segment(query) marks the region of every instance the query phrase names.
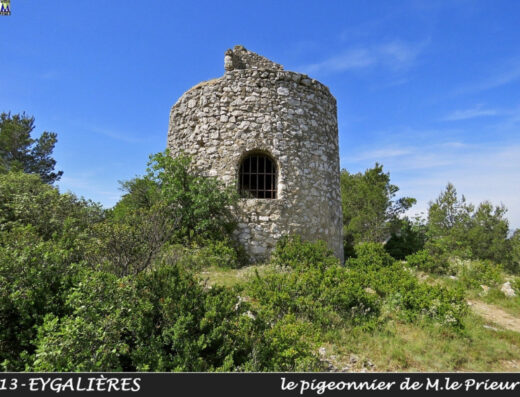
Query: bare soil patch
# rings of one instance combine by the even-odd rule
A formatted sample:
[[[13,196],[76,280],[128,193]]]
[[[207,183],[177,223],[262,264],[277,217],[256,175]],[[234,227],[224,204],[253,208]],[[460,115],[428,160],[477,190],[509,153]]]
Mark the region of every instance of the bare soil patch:
[[[515,317],[496,306],[489,304],[476,300],[472,300],[467,302],[473,311],[477,314],[482,317],[487,321],[491,322],[505,329],[514,331],[516,332],[520,332],[520,318]]]

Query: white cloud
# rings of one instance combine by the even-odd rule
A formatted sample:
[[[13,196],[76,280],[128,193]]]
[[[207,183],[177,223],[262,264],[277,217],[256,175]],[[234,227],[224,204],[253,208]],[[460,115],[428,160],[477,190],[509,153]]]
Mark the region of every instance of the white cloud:
[[[300,67],[297,69],[309,74],[324,72],[339,72],[353,69],[369,67],[376,62],[376,58],[366,49],[353,49],[347,51],[340,55],[332,57],[324,61]]]
[[[378,45],[362,47],[350,48],[343,51],[339,54],[320,62],[301,66],[296,69],[308,74],[327,73],[335,73],[357,69],[364,69],[376,66],[385,66],[395,70],[406,68],[412,65],[425,46],[426,42],[416,44],[408,43],[398,40],[394,40]]]
[[[379,53],[382,55],[382,59],[389,60],[398,64],[407,64],[415,60],[421,47],[412,46],[399,41],[394,41],[383,45],[378,48]]]
[[[478,105],[472,108],[461,110],[457,110],[444,117],[441,121],[457,121],[471,119],[479,117],[490,116],[495,116],[499,114],[498,110],[492,109],[486,109],[481,106],[482,105]]]
[[[410,149],[389,147],[363,152],[348,160],[352,162],[356,162],[364,160],[379,159],[385,159],[391,157],[401,156],[406,155],[410,153]]]

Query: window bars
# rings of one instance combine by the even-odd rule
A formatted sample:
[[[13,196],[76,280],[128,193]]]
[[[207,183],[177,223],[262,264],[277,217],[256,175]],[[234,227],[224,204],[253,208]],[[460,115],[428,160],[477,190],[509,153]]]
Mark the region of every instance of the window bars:
[[[276,189],[276,176],[277,172],[275,163],[272,159],[265,155],[259,154],[252,154],[244,158],[240,166],[239,175],[239,190],[241,197],[250,198],[275,199],[277,194]]]

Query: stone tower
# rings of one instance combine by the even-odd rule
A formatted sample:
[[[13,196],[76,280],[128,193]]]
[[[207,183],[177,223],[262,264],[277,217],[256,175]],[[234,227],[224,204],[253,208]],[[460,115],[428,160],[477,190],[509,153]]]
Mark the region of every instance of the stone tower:
[[[206,175],[220,178],[225,184],[235,186],[240,193],[238,237],[254,261],[264,259],[275,245],[277,239],[285,234],[299,234],[309,240],[323,239],[338,257],[343,261],[342,222],[338,136],[336,101],[327,87],[306,75],[284,70],[282,66],[239,46],[225,52],[225,72],[222,77],[198,84],[183,94],[171,109],[168,136],[168,146],[173,157],[182,152],[191,155],[197,168]]]

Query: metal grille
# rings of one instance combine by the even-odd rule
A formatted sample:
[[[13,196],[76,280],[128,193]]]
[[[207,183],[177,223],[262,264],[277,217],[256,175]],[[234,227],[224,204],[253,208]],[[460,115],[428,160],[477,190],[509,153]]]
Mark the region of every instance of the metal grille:
[[[254,154],[247,157],[242,161],[239,172],[239,187],[240,195],[243,197],[274,199],[276,198],[276,166],[273,160],[265,155],[258,154]]]

